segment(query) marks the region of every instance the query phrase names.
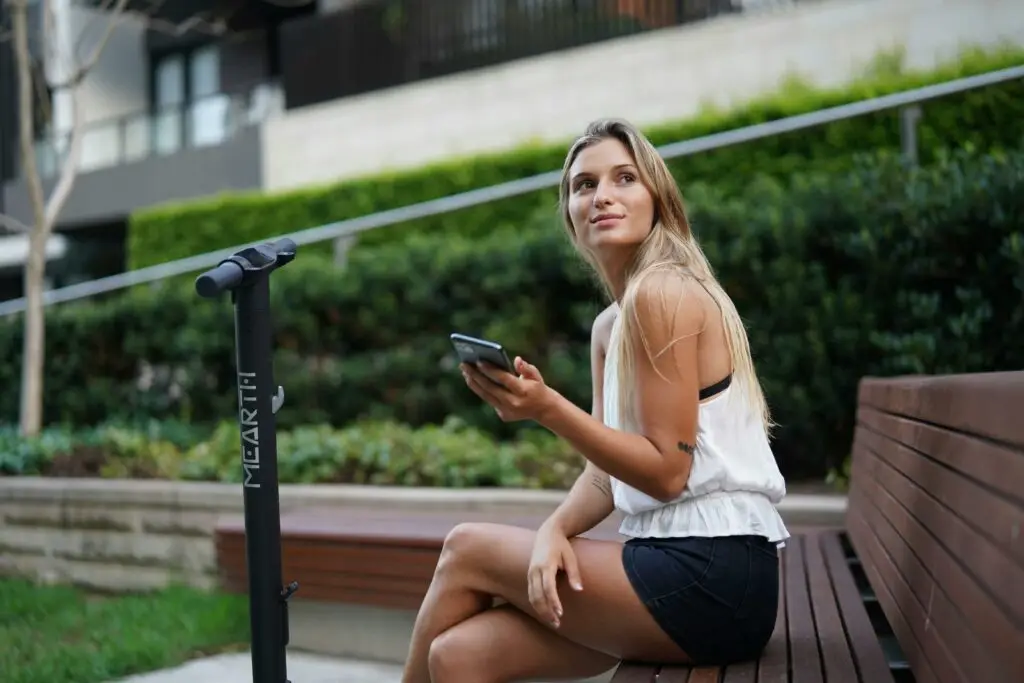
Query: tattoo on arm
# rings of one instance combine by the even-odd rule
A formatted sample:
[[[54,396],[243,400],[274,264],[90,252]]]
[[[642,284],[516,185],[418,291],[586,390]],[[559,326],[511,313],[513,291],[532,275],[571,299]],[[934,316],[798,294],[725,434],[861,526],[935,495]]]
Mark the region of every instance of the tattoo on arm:
[[[592,475],[591,484],[594,486],[606,496],[611,496],[612,493],[609,479],[605,476],[598,474]]]
[[[695,450],[695,446],[681,441],[677,445],[678,449],[690,455],[694,455]]]

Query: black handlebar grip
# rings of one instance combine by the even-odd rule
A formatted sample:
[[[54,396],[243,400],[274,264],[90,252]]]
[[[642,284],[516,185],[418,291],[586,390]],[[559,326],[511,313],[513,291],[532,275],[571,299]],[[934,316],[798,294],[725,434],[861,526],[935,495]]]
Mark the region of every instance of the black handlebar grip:
[[[277,254],[293,254],[296,252],[297,246],[295,242],[290,238],[285,237],[278,240],[270,245]]]
[[[211,298],[240,283],[243,276],[242,267],[231,261],[226,261],[199,276],[195,285],[197,293],[201,296]]]

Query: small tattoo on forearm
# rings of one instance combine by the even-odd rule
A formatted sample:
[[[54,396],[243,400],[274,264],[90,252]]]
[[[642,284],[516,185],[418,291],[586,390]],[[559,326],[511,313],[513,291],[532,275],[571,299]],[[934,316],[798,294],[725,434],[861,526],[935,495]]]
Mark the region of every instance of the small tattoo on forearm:
[[[678,449],[692,456],[695,451],[695,446],[681,441],[677,445]]]
[[[602,476],[596,475],[592,477],[591,483],[600,491],[607,496],[611,495],[610,481]]]

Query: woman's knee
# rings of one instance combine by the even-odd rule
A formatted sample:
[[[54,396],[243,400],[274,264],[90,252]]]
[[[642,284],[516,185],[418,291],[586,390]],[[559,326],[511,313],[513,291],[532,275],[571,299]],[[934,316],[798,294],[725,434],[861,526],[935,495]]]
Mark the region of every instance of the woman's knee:
[[[481,550],[486,546],[488,540],[493,534],[492,525],[470,522],[457,524],[447,535],[444,541],[438,564],[438,573],[462,572],[477,568],[482,554]]]
[[[481,642],[481,636],[457,625],[441,634],[431,642],[428,653],[428,669],[433,683],[498,683],[488,670],[485,659],[486,644]]]

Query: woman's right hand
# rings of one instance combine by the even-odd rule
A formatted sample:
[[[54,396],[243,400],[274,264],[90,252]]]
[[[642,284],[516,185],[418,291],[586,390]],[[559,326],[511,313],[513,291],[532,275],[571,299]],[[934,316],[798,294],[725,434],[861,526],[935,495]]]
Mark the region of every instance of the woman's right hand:
[[[574,590],[583,590],[576,557],[570,542],[564,533],[553,527],[542,526],[536,536],[528,572],[528,595],[531,604],[540,617],[550,622],[554,628],[558,628],[563,611],[557,591],[557,576],[559,571],[564,571],[570,584]]]

